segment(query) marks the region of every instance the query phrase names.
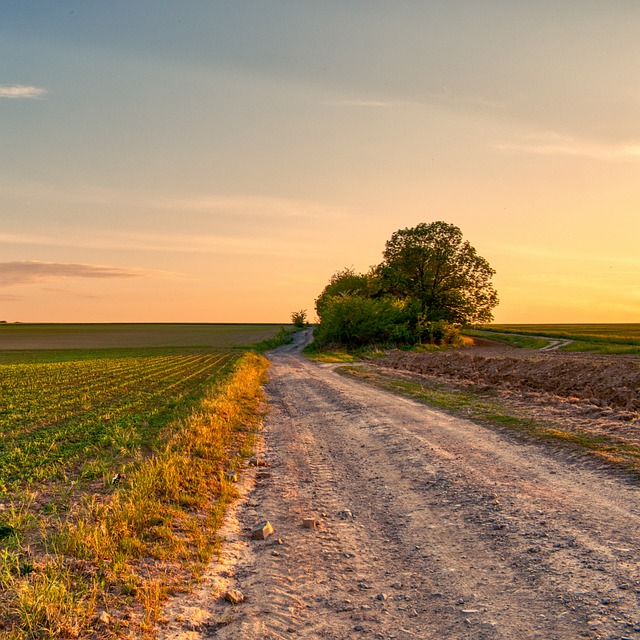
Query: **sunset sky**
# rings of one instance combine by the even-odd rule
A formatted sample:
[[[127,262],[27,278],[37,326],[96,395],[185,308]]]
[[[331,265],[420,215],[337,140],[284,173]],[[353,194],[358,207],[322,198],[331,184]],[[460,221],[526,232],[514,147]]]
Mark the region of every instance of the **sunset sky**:
[[[313,301],[333,273],[347,266],[361,271],[380,261],[384,243],[395,230],[438,219],[455,224],[497,271],[494,282],[502,301],[494,314],[497,322],[640,322],[640,2],[633,0],[439,0],[196,0],[4,0],[0,5],[0,318],[9,321],[83,321],[287,322],[292,310],[307,309],[313,318]]]

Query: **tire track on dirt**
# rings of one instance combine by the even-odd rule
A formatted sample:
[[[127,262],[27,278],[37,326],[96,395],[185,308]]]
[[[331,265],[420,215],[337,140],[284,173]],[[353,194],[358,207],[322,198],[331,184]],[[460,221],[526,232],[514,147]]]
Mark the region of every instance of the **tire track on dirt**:
[[[637,486],[536,445],[517,444],[501,434],[337,375],[331,367],[309,363],[295,353],[295,347],[274,352],[268,395],[271,408],[261,454],[270,463],[270,477],[256,478],[256,469],[245,472],[247,497],[237,510],[237,523],[226,533],[229,542],[221,563],[211,568],[217,578],[206,587],[210,598],[199,601],[206,611],[195,631],[167,630],[166,638],[276,639],[287,638],[414,638],[511,639],[640,638],[638,539],[640,504]],[[264,542],[248,540],[248,528],[263,517],[271,521],[277,532]],[[219,598],[229,585],[241,588],[248,601],[234,608]],[[301,527],[306,516],[318,521],[316,530]]]

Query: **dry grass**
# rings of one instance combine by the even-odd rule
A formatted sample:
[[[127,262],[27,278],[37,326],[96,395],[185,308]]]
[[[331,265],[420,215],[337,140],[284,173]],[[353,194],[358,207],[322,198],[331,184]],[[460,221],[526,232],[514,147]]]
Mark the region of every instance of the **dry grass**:
[[[69,513],[35,523],[20,522],[19,508],[0,559],[0,620],[0,634],[12,640],[38,638],[149,638],[166,596],[195,581],[219,544],[216,533],[228,503],[235,497],[235,487],[224,479],[224,470],[241,466],[242,457],[250,453],[255,435],[260,427],[263,408],[262,386],[268,362],[260,356],[249,352],[242,357],[230,379],[210,392],[191,415],[170,427],[171,431],[160,451],[135,463],[115,492],[95,492],[74,505]]]

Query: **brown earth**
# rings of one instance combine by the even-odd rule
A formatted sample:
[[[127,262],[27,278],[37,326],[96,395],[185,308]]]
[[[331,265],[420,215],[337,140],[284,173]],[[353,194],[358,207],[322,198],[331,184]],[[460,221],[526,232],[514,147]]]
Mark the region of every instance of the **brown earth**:
[[[520,350],[508,347],[482,348],[468,350],[417,354],[395,351],[385,358],[375,361],[375,366],[384,370],[393,370],[401,377],[417,373],[418,378],[435,383],[495,393],[503,404],[552,428],[559,428],[562,432],[609,438],[612,443],[619,443],[623,448],[628,444],[640,448],[640,358],[628,356],[603,356],[581,353]]]
[[[267,390],[270,408],[259,455],[270,466],[245,469],[240,484],[242,497],[226,521],[226,547],[195,593],[169,602],[159,634],[163,638],[190,639],[376,638],[385,639],[523,639],[640,638],[640,491],[637,483],[610,469],[599,468],[562,448],[515,440],[506,433],[451,416],[336,373],[333,366],[311,363],[298,354],[299,344],[273,351],[271,377]],[[501,381],[498,363],[487,363],[487,378],[481,377],[478,354],[464,354],[456,366],[469,384],[513,385],[503,391],[514,396],[553,397],[549,391],[524,385],[535,383],[527,362],[516,355],[503,362],[513,374]],[[563,364],[571,371],[566,393],[597,397],[594,383],[577,382],[572,357],[551,355],[555,360],[541,360],[540,369],[558,377]],[[603,392],[601,405],[591,405],[596,411],[636,411],[615,389]],[[276,530],[267,540],[251,540],[251,526],[267,518]],[[233,606],[222,597],[229,588],[242,590],[247,601]],[[637,364],[629,360],[629,370],[621,378],[629,389]],[[569,407],[579,395],[555,395]],[[303,526],[306,518],[316,519],[316,529]],[[618,370],[603,361],[602,372]]]
[[[585,401],[597,406],[625,410],[637,417],[640,409],[640,358],[622,356],[610,357],[578,353],[568,353],[557,351],[535,351],[504,348],[482,348],[428,353],[411,353],[395,351],[379,362],[382,366],[425,374],[436,375],[493,387],[543,392],[569,399]]]

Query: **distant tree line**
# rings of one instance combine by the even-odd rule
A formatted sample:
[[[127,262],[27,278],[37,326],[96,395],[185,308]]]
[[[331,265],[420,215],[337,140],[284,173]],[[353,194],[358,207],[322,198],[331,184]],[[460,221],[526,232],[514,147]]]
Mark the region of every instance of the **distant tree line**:
[[[347,268],[335,273],[316,300],[316,310],[320,322],[314,333],[317,343],[358,346],[375,343],[415,344],[422,343],[440,344],[455,343],[459,338],[459,327],[493,320],[492,311],[499,301],[491,280],[495,272],[490,266],[463,237],[461,230],[454,225],[438,221],[396,231],[386,243],[382,263],[363,274]]]

